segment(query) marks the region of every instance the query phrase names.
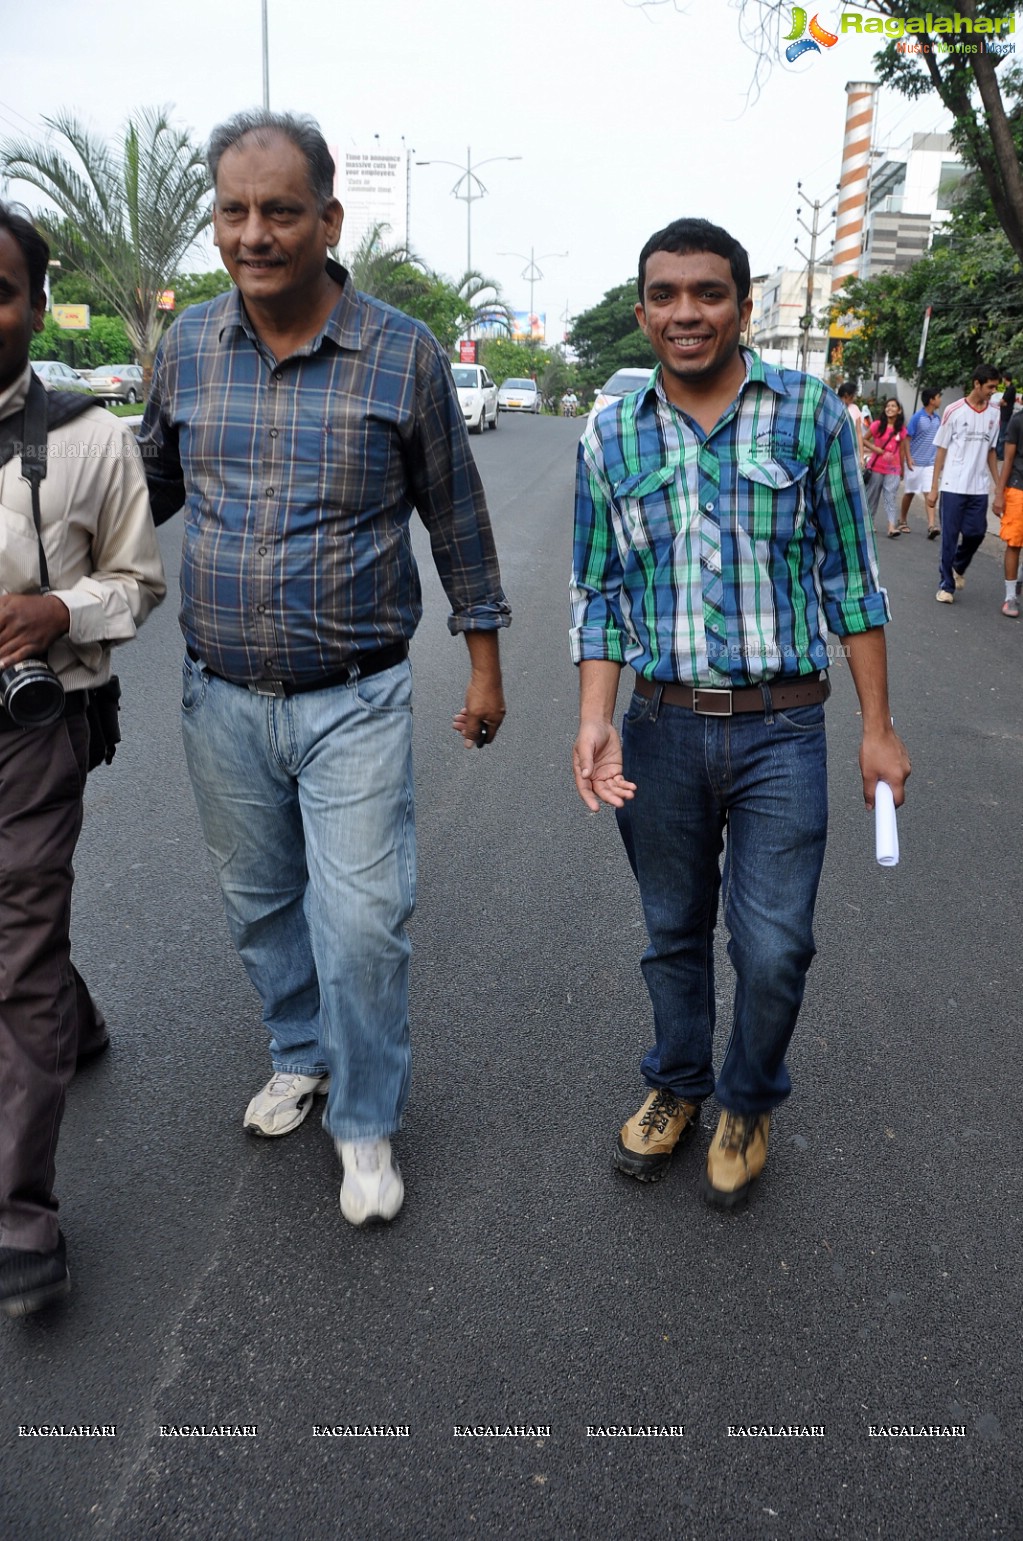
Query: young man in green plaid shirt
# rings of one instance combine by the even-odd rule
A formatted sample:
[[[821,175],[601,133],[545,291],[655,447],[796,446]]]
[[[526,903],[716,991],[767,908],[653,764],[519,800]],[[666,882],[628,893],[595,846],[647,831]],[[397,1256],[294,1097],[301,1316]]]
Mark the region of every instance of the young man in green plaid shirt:
[[[884,627],[890,616],[864,508],[857,443],[842,403],[820,380],[768,366],[738,343],[751,311],[749,256],[727,232],[702,220],[679,220],[650,238],[640,255],[637,319],[660,361],[647,386],[598,413],[580,444],[576,493],[572,647],[580,672],[580,727],[574,750],[575,783],[588,808],[614,807],[640,888],[650,941],[642,966],[654,1009],[655,1041],[641,1063],[649,1095],[620,1132],[615,1160],[622,1171],[647,1182],[663,1176],[675,1146],[697,1127],[702,1100],[715,1093],[722,1111],[709,1154],[702,1192],[710,1203],[729,1208],[745,1197],[766,1163],[771,1112],[792,1089],[785,1061],[814,950],[812,919],[827,834],[825,723],[829,630],[842,638],[863,714],[861,766],[865,803],[872,808],[877,780],[889,782],[899,806],[910,762],[890,720]],[[716,1081],[712,1061],[714,1018],[713,936],[722,881],[730,957],[736,972],[734,1022]],[[635,681],[620,740],[612,721],[622,665],[634,668]]]

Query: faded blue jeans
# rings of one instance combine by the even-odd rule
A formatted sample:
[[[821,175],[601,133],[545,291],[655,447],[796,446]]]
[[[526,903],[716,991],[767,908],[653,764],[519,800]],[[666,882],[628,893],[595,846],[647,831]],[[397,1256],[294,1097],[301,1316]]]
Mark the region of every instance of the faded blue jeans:
[[[624,774],[638,785],[635,797],[618,815],[624,842],[639,883],[649,940],[642,966],[654,1013],[655,1041],[640,1065],[650,1087],[666,1087],[685,1100],[699,1101],[715,1092],[722,1107],[746,1115],[769,1112],[792,1090],[784,1059],[802,1001],[806,975],[815,952],[812,919],[825,850],[827,817],[826,746],[823,705],[713,717],[663,703],[658,694],[651,700],[634,693],[623,726]],[[733,1026],[715,1087],[713,1056],[715,1001],[713,939],[722,882],[729,954],[736,976]]]
[[[281,699],[261,696],[221,680],[186,655],[183,666],[182,718],[185,753],[205,839],[219,878],[232,938],[261,1001],[274,1070],[332,1077],[323,1124],[335,1139],[386,1138],[399,1128],[410,1084],[407,921],[414,906],[416,873],[412,771],[411,669],[407,661],[364,680]]]

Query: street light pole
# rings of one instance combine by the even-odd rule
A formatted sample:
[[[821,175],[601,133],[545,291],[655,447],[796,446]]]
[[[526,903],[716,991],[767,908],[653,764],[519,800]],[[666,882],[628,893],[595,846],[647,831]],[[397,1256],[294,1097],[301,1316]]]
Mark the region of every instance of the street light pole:
[[[261,0],[262,26],[262,73],[263,95],[263,108],[269,111],[269,75],[268,52],[268,27],[267,0]]]
[[[416,161],[417,166],[444,165],[453,166],[462,173],[451,190],[454,196],[466,202],[467,208],[467,257],[466,272],[472,271],[472,258],[471,215],[472,203],[486,194],[487,190],[477,173],[479,167],[499,161],[520,161],[522,156],[495,156],[478,163],[474,169],[471,159],[471,148],[467,148],[467,159],[464,167],[459,163],[443,160],[432,160]]]
[[[497,254],[522,258],[528,265],[519,276],[530,283],[530,291],[529,324],[531,330],[534,311],[534,288],[535,282],[543,280],[544,275],[535,256],[535,249],[532,245],[528,259],[525,253],[506,251]],[[569,256],[568,251],[564,252],[541,254],[541,261],[552,257],[561,258]]]

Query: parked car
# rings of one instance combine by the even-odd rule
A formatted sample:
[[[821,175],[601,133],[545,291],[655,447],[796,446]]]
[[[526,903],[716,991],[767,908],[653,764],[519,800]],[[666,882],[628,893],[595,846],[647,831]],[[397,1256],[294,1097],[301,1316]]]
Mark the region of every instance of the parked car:
[[[541,411],[541,396],[536,382],[531,379],[510,378],[504,381],[498,392],[498,408],[503,411],[519,411],[537,414]]]
[[[498,426],[498,389],[486,369],[480,365],[452,364],[452,371],[459,401],[470,432],[482,434],[486,425],[495,430]]]
[[[646,385],[650,378],[654,366],[643,368],[635,368],[629,367],[618,369],[597,394],[589,414],[587,427],[591,423],[596,413],[605,406]]]
[[[141,367],[135,364],[101,365],[88,373],[87,383],[94,395],[106,402],[135,403],[143,398],[143,376]]]
[[[32,360],[31,367],[47,390],[70,391],[89,393],[89,385],[79,372],[60,361],[42,360]]]

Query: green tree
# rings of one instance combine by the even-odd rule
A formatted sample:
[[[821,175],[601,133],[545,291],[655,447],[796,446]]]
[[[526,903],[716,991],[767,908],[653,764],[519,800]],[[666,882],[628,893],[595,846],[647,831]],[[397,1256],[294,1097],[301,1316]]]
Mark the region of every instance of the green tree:
[[[200,273],[179,273],[175,275],[168,286],[175,294],[175,316],[194,304],[206,302],[231,289],[233,285],[229,274],[223,269]]]
[[[51,314],[44,315],[44,330],[33,337],[29,349],[31,359],[57,359],[79,369],[93,368],[106,363],[124,363],[132,361],[132,349],[123,322],[117,317],[92,314],[90,318],[90,329],[83,331],[71,331],[58,327]]]
[[[349,271],[356,288],[424,322],[446,350],[450,350],[459,337],[468,334],[482,322],[510,329],[511,316],[494,281],[477,272],[467,272],[455,283],[428,268],[414,252],[402,245],[388,246],[384,240],[388,226],[378,223],[370,229],[349,259]]]
[[[639,328],[634,309],[637,297],[635,281],[629,281],[609,290],[598,304],[574,318],[569,341],[577,356],[581,393],[587,396],[599,388],[618,367],[653,367],[657,360],[645,336]]]
[[[187,135],[171,125],[166,110],[140,109],[127,124],[121,142],[114,148],[92,135],[72,114],[63,112],[44,121],[71,151],[70,157],[59,148],[20,140],[7,141],[0,152],[4,174],[30,183],[55,205],[60,217],[42,212],[36,216],[40,227],[52,233],[62,263],[87,277],[101,297],[123,321],[133,351],[142,364],[148,381],[156,348],[169,316],[157,304],[183,259],[210,220],[210,184],[202,152],[190,143]]]
[[[1023,290],[1021,266],[1004,233],[999,230],[947,241],[900,275],[884,274],[870,280],[849,279],[830,305],[829,318],[852,314],[860,325],[858,334],[843,344],[842,375],[872,378],[877,372],[876,360],[886,354],[901,377],[920,383],[962,384],[968,389],[971,368],[984,361],[1015,376],[1023,371]],[[932,308],[923,368],[918,372],[916,364],[925,309]]]
[[[860,0],[855,9],[865,32],[867,22],[879,22],[877,38],[884,45],[874,59],[878,80],[912,99],[934,91],[953,118],[952,135],[963,159],[982,180],[996,218],[1017,258],[1023,261],[1023,180],[1014,115],[1018,114],[1019,79],[995,51],[955,52],[948,44],[997,39],[994,23],[1013,12],[1005,0],[929,0],[925,7],[917,0]],[[757,55],[755,85],[792,33],[793,7],[787,0],[731,0],[740,17],[740,32]],[[900,29],[911,45],[927,45],[927,52],[900,52]],[[955,26],[957,16],[962,28],[957,34],[943,29]],[[905,33],[905,23],[913,19],[914,31]],[[981,33],[973,31],[979,21]]]

